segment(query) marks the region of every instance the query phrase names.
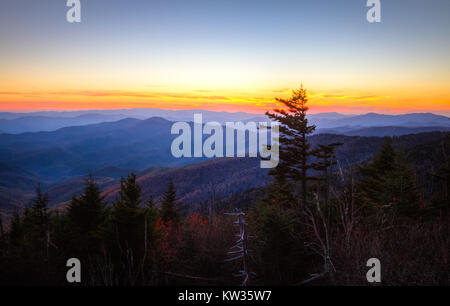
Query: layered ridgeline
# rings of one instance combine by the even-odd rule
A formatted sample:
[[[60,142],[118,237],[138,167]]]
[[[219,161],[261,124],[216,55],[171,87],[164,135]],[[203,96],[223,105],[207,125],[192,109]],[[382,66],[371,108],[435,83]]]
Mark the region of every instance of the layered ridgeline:
[[[81,193],[88,173],[92,173],[109,203],[113,201],[119,189],[120,178],[135,172],[142,187],[144,196],[154,196],[157,200],[165,190],[170,177],[174,181],[179,199],[193,207],[200,207],[202,202],[210,198],[213,187],[216,198],[223,198],[262,186],[267,183],[267,170],[261,169],[258,158],[222,158],[210,160],[203,158],[174,158],[170,150],[172,140],[177,136],[170,133],[173,122],[155,117],[144,120],[129,118],[111,122],[64,128],[51,132],[24,133],[16,135],[8,134],[0,134],[0,209],[9,215],[11,211],[28,204],[34,195],[34,189],[39,182],[48,193],[51,205],[59,205],[69,201],[72,195]],[[440,141],[449,142],[449,132],[432,132],[394,137],[393,143],[396,148],[403,148],[417,165],[437,166],[443,159]],[[345,144],[336,150],[338,161],[342,167],[368,160],[377,152],[384,140],[380,137],[368,137],[322,134],[311,136],[312,144],[340,142]],[[327,120],[342,120],[340,115],[326,113]],[[416,150],[422,152],[419,159],[414,157]]]
[[[25,132],[54,131],[60,128],[72,126],[80,126],[105,122],[110,122],[128,118],[141,119],[146,119],[157,116],[170,121],[192,121],[194,113],[202,113],[205,121],[217,121],[223,124],[227,121],[264,121],[268,119],[262,115],[242,112],[219,112],[200,110],[168,110],[146,108],[142,109],[100,110],[79,111],[16,113],[0,112],[0,133],[6,133],[17,134]],[[448,117],[427,113],[417,113],[397,115],[387,115],[372,113],[361,115],[350,115],[331,112],[329,113],[308,114],[309,122],[318,126],[317,133],[323,132],[340,134],[372,136],[390,135],[390,136],[439,130],[450,130],[450,121]],[[379,129],[368,129],[375,127]]]

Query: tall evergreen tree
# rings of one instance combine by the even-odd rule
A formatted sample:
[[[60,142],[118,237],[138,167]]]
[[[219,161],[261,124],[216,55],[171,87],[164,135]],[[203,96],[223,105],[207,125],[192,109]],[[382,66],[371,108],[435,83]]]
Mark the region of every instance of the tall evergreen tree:
[[[147,256],[150,227],[147,214],[147,207],[142,207],[141,189],[137,182],[136,175],[132,172],[125,181],[122,177],[121,184],[121,188],[119,196],[113,206],[113,217],[115,241],[118,247],[120,260],[122,267],[122,277],[123,283],[133,285],[141,278],[142,281],[144,272],[143,268],[146,262]]]
[[[147,257],[147,263],[151,265],[154,264],[154,258],[157,251],[156,239],[157,240],[156,226],[160,214],[158,209],[155,205],[153,198],[153,196],[150,196],[146,206],[144,209],[144,225],[145,235],[144,240]],[[150,275],[154,272],[150,271]]]
[[[71,239],[76,250],[86,254],[80,254],[79,256],[95,253],[100,249],[102,229],[104,227],[108,212],[104,198],[101,193],[92,176],[90,175],[85,184],[85,190],[79,197],[73,196],[68,208],[67,215],[68,221],[70,222],[72,235]]]
[[[120,184],[120,189],[119,196],[113,206],[113,216],[116,229],[115,230],[119,238],[120,248],[137,250],[142,240],[143,232],[143,222],[144,208],[140,206],[142,201],[141,194],[141,189],[136,180],[136,174],[132,173],[126,179],[122,178]]]
[[[49,219],[48,210],[48,195],[42,193],[40,185],[37,186],[36,193],[37,195],[35,200],[29,211],[29,215],[28,216],[32,218],[34,223],[39,230],[45,231],[48,224]]]
[[[170,221],[176,226],[179,224],[180,220],[180,214],[178,209],[176,206],[176,200],[177,202],[175,187],[173,182],[171,178],[168,185],[168,189],[163,195],[161,207],[161,216],[164,222],[166,223]]]
[[[80,233],[87,233],[98,230],[104,221],[106,216],[106,203],[101,193],[92,176],[88,176],[90,177],[86,180],[84,193],[77,197],[76,196],[72,197],[71,203],[69,205],[67,213],[69,218],[73,225],[77,227]]]
[[[24,219],[23,221],[25,238],[27,243],[34,248],[40,250],[46,250],[49,220],[48,205],[48,195],[42,193],[40,185],[38,185],[36,189],[36,197],[31,206],[26,208],[24,214]]]
[[[306,137],[315,131],[316,126],[308,124],[308,120],[306,116],[308,109],[307,104],[308,100],[307,95],[307,90],[302,87],[297,90],[293,90],[292,97],[288,99],[275,98],[278,102],[284,104],[285,109],[274,109],[275,113],[265,112],[268,117],[280,123],[280,161],[277,167],[269,173],[275,176],[286,176],[295,181],[299,181],[301,185],[300,192],[302,205],[306,205],[307,195],[307,183],[311,178],[307,172],[314,166],[309,162],[309,158],[313,153],[311,146]]]
[[[17,247],[21,246],[23,239],[23,227],[22,220],[21,220],[19,212],[16,210],[14,210],[11,221],[10,225],[9,236],[9,244],[13,247]]]

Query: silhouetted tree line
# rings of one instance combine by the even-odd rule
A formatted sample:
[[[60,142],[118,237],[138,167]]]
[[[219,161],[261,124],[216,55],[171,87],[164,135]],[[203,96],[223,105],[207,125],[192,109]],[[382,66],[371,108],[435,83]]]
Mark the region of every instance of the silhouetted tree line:
[[[227,207],[216,198],[212,187],[211,199],[201,213],[182,214],[174,183],[169,180],[166,192],[158,203],[151,197],[144,200],[135,173],[121,180],[120,191],[114,203],[108,206],[91,175],[86,181],[84,192],[72,198],[65,210],[49,209],[47,195],[37,188],[35,201],[20,214],[16,211],[6,231],[0,219],[0,284],[55,284],[66,285],[67,259],[74,257],[80,259],[82,267],[82,285],[239,284],[233,275],[240,268],[235,263],[226,261],[228,248],[236,241],[232,220],[218,211],[239,206],[244,210],[248,225],[250,285],[304,285],[308,284],[347,285],[366,285],[367,260],[374,257],[380,259],[382,266],[382,285],[411,284],[449,284],[448,272],[450,159],[443,160],[440,168],[431,174],[437,180],[430,197],[425,198],[422,187],[418,186],[414,168],[408,163],[404,152],[394,150],[391,139],[387,138],[377,155],[367,163],[342,167],[337,163],[334,151],[341,143],[334,143],[312,147],[307,138],[316,128],[307,121],[307,91],[302,87],[288,99],[277,99],[286,107],[266,115],[280,123],[280,161],[278,167],[270,171],[271,178],[266,187],[241,196],[245,203],[238,203],[231,196]]]

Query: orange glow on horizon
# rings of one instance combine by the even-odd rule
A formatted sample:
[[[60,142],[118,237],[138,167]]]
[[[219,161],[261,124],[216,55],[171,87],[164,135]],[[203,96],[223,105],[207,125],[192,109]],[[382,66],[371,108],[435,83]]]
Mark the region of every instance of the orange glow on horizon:
[[[112,109],[148,108],[170,109],[174,110],[185,109],[200,109],[216,111],[263,113],[268,110],[281,106],[275,101],[275,97],[288,98],[291,93],[291,89],[283,88],[284,89],[261,90],[253,92],[222,90],[160,91],[132,90],[66,90],[44,91],[35,90],[23,91],[4,90],[0,91],[0,111],[6,111],[27,112],[32,111],[67,110]],[[352,90],[310,90],[309,95],[309,105],[311,113],[324,112],[359,113],[373,112],[386,113],[431,112],[446,114],[450,114],[450,98],[441,98],[447,94],[439,95],[426,95],[422,97],[415,95],[409,97],[404,94],[392,93],[384,95]]]

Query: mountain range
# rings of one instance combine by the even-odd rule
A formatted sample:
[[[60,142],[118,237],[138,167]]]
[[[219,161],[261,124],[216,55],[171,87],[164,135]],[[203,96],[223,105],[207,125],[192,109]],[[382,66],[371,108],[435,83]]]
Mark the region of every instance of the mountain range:
[[[22,113],[0,112],[0,133],[17,134],[27,132],[54,131],[60,128],[72,126],[80,126],[98,123],[115,121],[128,118],[141,119],[146,119],[157,116],[170,121],[192,121],[195,113],[202,113],[204,121],[216,121],[222,124],[228,121],[248,121],[265,122],[269,120],[262,114],[256,114],[241,112],[219,112],[196,109],[186,110],[167,110],[146,108],[141,109],[100,110],[54,112],[42,112]],[[352,115],[329,112],[327,113],[309,114],[308,119],[320,129],[340,129],[355,130],[370,127],[383,127],[388,126],[416,128],[421,127],[427,127],[436,130],[450,127],[450,119],[445,116],[428,113],[416,113],[397,115],[388,115],[372,113],[360,115]]]

